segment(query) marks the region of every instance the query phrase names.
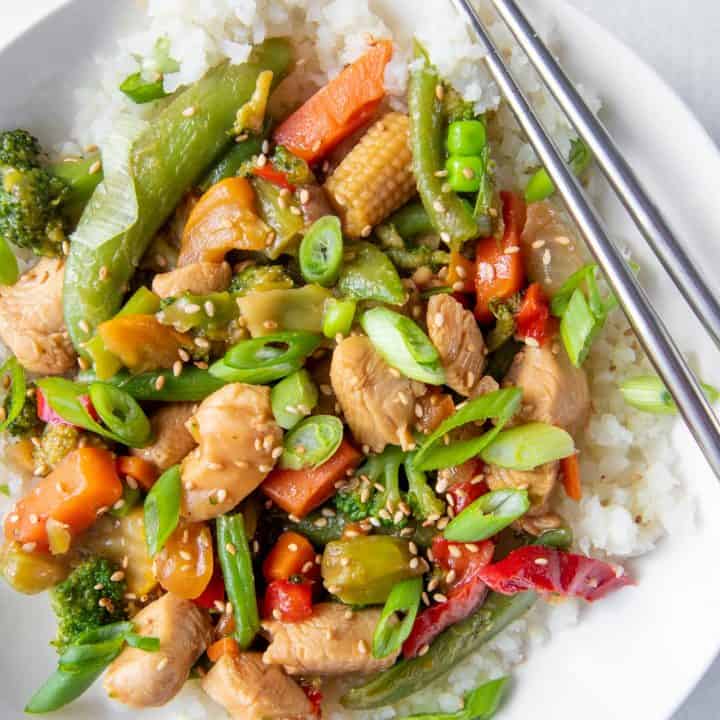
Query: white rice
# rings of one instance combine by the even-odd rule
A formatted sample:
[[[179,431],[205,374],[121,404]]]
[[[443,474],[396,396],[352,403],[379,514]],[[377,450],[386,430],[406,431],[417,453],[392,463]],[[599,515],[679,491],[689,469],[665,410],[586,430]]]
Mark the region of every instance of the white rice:
[[[393,105],[403,106],[411,44],[407,29],[377,10],[380,0],[147,0],[146,16],[137,18],[144,30],[120,39],[111,55],[96,59],[100,81],[75,93],[76,118],[70,141],[57,149],[61,153],[75,152],[89,144],[101,145],[119,112],[146,113],[126,100],[116,87],[125,76],[138,68],[132,54],[149,55],[158,36],[170,39],[171,55],[182,63],[180,71],[164,78],[168,92],[200,78],[208,68],[226,57],[237,63],[246,60],[252,44],[279,34],[293,37],[300,65],[279,91],[280,101],[296,104],[365,51],[370,37],[392,36],[396,43],[395,55],[387,70],[386,83]],[[586,365],[592,389],[594,412],[582,442],[581,459],[584,495],[580,503],[563,500],[559,511],[572,523],[578,549],[585,553],[626,559],[649,552],[666,533],[686,528],[694,522],[694,504],[686,495],[676,467],[677,459],[668,439],[674,419],[640,414],[624,404],[617,387],[623,378],[651,370],[622,313],[614,312],[596,343]],[[442,73],[479,111],[497,110],[492,128],[499,181],[503,187],[522,187],[536,164],[534,153],[524,140],[481,62],[483,52],[445,1],[425,0],[412,7],[419,36]],[[575,600],[552,606],[542,603],[430,689],[422,691],[395,708],[353,713],[343,710],[329,694],[326,718],[337,720],[388,718],[435,708],[445,712],[459,709],[462,695],[484,679],[500,676],[522,661],[534,643],[546,641],[551,634],[578,621],[579,605]],[[494,22],[490,29],[563,153],[567,153],[573,134],[564,116],[559,112],[503,26]],[[170,705],[152,715],[194,719],[223,716],[193,681]],[[13,495],[21,492],[22,481],[6,469]],[[598,111],[601,103],[588,88],[580,88],[593,109]],[[488,8],[481,5],[482,14],[492,23]],[[551,27],[540,25],[541,34],[548,35]]]

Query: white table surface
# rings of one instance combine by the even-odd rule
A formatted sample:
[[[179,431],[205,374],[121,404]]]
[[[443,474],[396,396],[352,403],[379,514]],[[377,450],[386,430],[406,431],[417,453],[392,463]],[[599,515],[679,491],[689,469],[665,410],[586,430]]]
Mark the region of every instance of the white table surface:
[[[720,143],[720,3],[714,0],[600,0],[569,0],[572,4],[585,11],[639,53],[678,93],[690,106],[716,142]],[[720,715],[720,659],[719,658],[694,693],[676,714],[672,720],[716,720]],[[0,46],[51,9],[60,5],[62,0],[0,0]]]

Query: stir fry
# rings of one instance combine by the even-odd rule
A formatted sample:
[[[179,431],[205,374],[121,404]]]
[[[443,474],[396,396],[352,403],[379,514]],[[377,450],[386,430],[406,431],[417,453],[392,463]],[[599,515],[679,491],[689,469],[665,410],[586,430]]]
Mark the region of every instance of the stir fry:
[[[0,133],[0,336],[13,354],[0,370],[5,396],[0,428],[8,437],[7,460],[32,479],[5,518],[1,568],[6,581],[21,594],[49,591],[57,620],[58,669],[28,702],[27,713],[47,713],[73,701],[101,676],[109,698],[137,709],[164,705],[194,676],[209,695],[237,718],[317,718],[327,682],[346,675],[351,686],[341,702],[362,711],[403,700],[453,668],[545,597],[597,600],[633,581],[620,567],[572,552],[572,531],[558,511],[559,497],[583,497],[578,450],[590,412],[590,391],[582,365],[616,300],[604,291],[595,266],[587,264],[542,168],[524,189],[497,186],[489,116],[480,116],[441,76],[420,46],[410,72],[406,113],[388,107],[382,78],[393,51],[391,40],[380,40],[288,117],[273,116],[269,100],[293,62],[290,42],[274,38],[257,47],[247,64],[220,64],[195,84],[166,97],[161,74],[178,69],[166,42],[156,44],[152,83],[143,67],[120,87],[133,102],[157,104],[147,120],[116,125],[101,152],[74,162],[47,165],[38,141],[22,129]],[[507,680],[499,678],[468,693],[463,711],[432,717],[488,718],[497,711]],[[673,411],[661,385],[643,377],[623,388],[628,401],[645,409]],[[592,158],[578,141],[568,161],[581,176]],[[41,257],[22,275],[9,243]]]

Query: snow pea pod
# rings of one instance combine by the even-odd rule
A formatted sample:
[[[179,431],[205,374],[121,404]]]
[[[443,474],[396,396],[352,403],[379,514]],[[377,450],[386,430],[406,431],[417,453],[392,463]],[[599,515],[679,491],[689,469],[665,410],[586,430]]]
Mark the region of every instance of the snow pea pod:
[[[451,626],[435,639],[426,654],[402,661],[365,684],[351,690],[341,699],[343,706],[352,709],[368,709],[380,707],[397,702],[425,688],[435,680],[451,671],[455,666],[498,634],[506,627],[527,612],[537,599],[537,594],[531,591],[509,596],[504,596],[491,592],[482,608],[464,620]]]
[[[19,276],[19,269],[16,257],[5,239],[0,236],[0,285],[13,285],[17,280]]]
[[[121,176],[113,192],[95,193],[74,236],[65,272],[64,299],[65,318],[74,346],[83,352],[82,345],[100,323],[112,317],[121,304],[123,294],[138,262],[154,234],[170,215],[186,191],[231,141],[229,131],[233,125],[237,109],[252,96],[259,73],[272,69],[275,82],[280,82],[290,63],[292,49],[285,39],[271,39],[257,47],[249,62],[238,65],[225,63],[213,69],[199,81],[173,99],[130,143],[128,167],[118,166]],[[116,202],[122,204],[125,215],[122,223],[112,219],[111,208],[102,205]],[[106,167],[105,187],[109,190],[113,185],[110,170]]]
[[[479,228],[471,208],[454,192],[442,192],[445,177],[437,175],[444,170],[445,163],[444,150],[445,120],[442,103],[438,100],[436,90],[441,81],[436,68],[430,64],[423,52],[418,47],[414,67],[410,74],[408,97],[410,120],[410,135],[414,170],[421,199],[431,223],[443,240],[454,250],[458,250],[464,242],[478,236]]]
[[[345,262],[341,270],[338,282],[338,289],[344,296],[359,300],[372,300],[393,305],[402,305],[406,300],[407,294],[397,271],[385,253],[370,243],[360,242],[350,248],[346,254]]]
[[[428,234],[433,232],[434,228],[422,203],[421,202],[413,201],[404,206],[389,217],[386,223],[394,226],[396,230],[403,239],[407,239],[422,234]]]

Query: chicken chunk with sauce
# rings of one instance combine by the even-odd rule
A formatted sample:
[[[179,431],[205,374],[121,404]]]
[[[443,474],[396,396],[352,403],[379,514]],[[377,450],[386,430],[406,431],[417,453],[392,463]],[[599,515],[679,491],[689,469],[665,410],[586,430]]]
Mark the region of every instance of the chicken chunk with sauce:
[[[414,409],[415,399],[425,394],[425,385],[410,380],[388,365],[377,352],[368,338],[364,336],[355,336],[344,339],[334,350],[330,371],[332,387],[355,439],[359,444],[366,445],[374,452],[381,452],[388,444],[401,444],[405,450],[412,441],[410,429],[414,419]]]
[[[224,707],[233,720],[309,720],[313,715],[312,705],[299,685],[285,674],[281,668],[263,663],[261,653],[244,652],[235,657],[229,654],[223,655],[204,678],[201,686],[213,700]]]
[[[531,503],[531,507],[527,514],[529,517],[544,515],[547,511],[550,498],[557,483],[559,472],[559,462],[551,462],[529,471],[510,470],[492,465],[487,466],[486,481],[491,491],[508,488],[519,489],[526,489]]]
[[[160,649],[155,653],[127,646],[109,667],[103,683],[106,691],[111,698],[134,708],[161,706],[170,701],[181,689],[188,677],[192,666],[205,651],[212,638],[212,628],[208,613],[191,601],[167,593],[144,608],[133,619],[136,634],[160,639]]]
[[[62,302],[64,273],[64,260],[43,257],[34,267],[22,275],[14,285],[0,288],[0,338],[11,350],[26,370],[45,375],[57,375],[66,373],[75,367],[76,354],[68,334],[64,319]]]
[[[185,426],[187,422],[193,414],[196,406],[192,403],[171,403],[163,406],[152,415],[150,419],[154,440],[152,444],[142,448],[131,449],[130,453],[154,464],[160,471],[164,471],[183,460],[196,446],[196,442]]]
[[[218,263],[208,262],[197,262],[176,269],[166,273],[155,275],[152,285],[153,292],[163,298],[176,296],[186,292],[197,295],[204,295],[214,292],[221,292],[226,290],[230,285],[232,273],[230,266],[227,262]]]
[[[203,401],[187,424],[187,428],[198,445],[185,459],[181,468],[183,486],[182,515],[187,519],[194,522],[210,519],[229,511],[258,487],[272,469],[282,450],[282,431],[275,420],[271,408],[269,387],[233,383],[225,386],[209,396]]]
[[[321,675],[340,675],[353,672],[366,673],[378,672],[391,666],[399,653],[399,649],[388,657],[381,659],[374,658],[370,651],[374,631],[381,613],[381,608],[372,608],[353,610],[339,603],[319,603],[313,607],[313,614],[307,620],[291,623],[272,620],[263,622],[262,626],[271,641],[263,656],[264,663],[282,665],[290,675],[314,674]]]

